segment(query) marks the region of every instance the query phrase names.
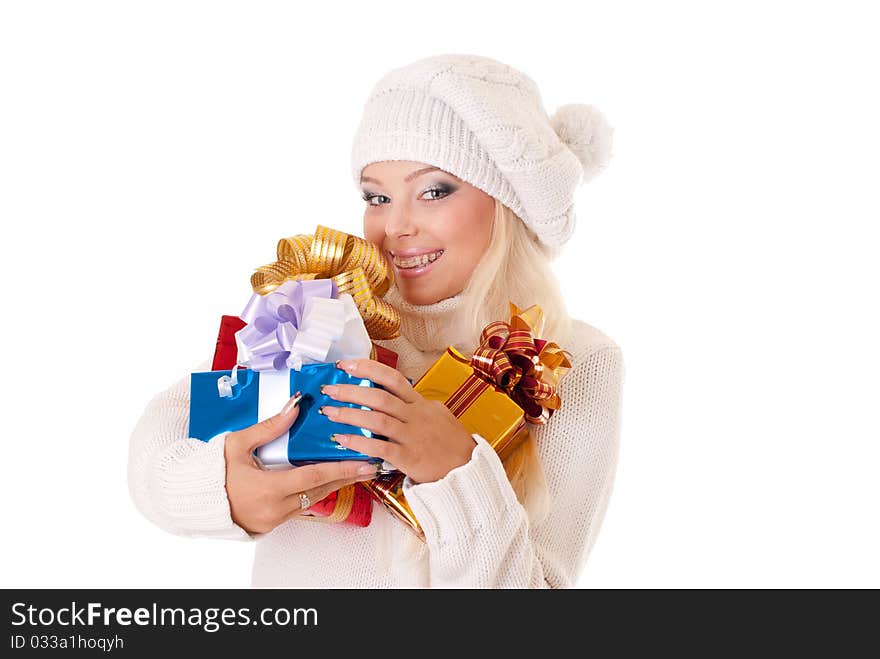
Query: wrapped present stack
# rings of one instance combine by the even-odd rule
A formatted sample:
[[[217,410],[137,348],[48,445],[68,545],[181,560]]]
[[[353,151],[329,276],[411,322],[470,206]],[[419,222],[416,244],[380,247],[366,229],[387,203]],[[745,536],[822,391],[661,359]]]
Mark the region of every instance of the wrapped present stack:
[[[469,360],[451,345],[413,386],[424,398],[442,401],[471,433],[477,433],[487,440],[503,460],[529,435],[528,425],[544,425],[561,406],[558,390],[559,380],[571,369],[570,354],[556,344],[540,338],[543,332],[544,314],[537,304],[522,311],[511,302],[509,322],[496,321],[489,324],[482,330],[480,344]],[[424,540],[424,534],[403,493],[404,474],[398,473],[384,476],[361,484],[398,519]]]
[[[266,469],[276,469],[329,460],[376,460],[330,441],[331,433],[360,433],[372,437],[371,431],[333,422],[315,411],[323,404],[340,404],[319,393],[321,384],[340,382],[376,387],[370,380],[351,376],[334,366],[337,359],[373,358],[396,368],[398,355],[372,342],[399,336],[399,315],[382,297],[394,280],[378,247],[360,238],[319,225],[313,235],[300,235],[278,241],[276,262],[257,268],[250,280],[254,292],[239,316],[222,316],[211,371],[191,374],[190,437],[207,441],[221,432],[242,429],[277,413],[296,390],[304,393],[296,421],[284,435],[256,449],[255,457]],[[365,526],[370,522],[372,506],[369,493],[350,484],[310,507],[309,514],[330,521]]]

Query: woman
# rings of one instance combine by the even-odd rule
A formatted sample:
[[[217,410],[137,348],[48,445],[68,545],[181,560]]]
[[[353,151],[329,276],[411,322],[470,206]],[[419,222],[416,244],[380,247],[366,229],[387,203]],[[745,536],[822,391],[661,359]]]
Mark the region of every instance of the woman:
[[[426,535],[423,543],[379,505],[368,528],[304,522],[307,505],[346,484],[375,476],[360,463],[321,464],[279,472],[262,472],[250,458],[254,448],[279,436],[299,414],[294,397],[278,415],[242,431],[220,434],[207,444],[187,437],[188,377],[152,401],[131,438],[130,491],[141,512],[174,534],[257,540],[252,579],[253,586],[344,587],[572,587],[599,531],[613,485],[618,452],[623,361],[617,344],[595,328],[568,317],[549,263],[574,229],[573,197],[576,186],[601,170],[609,158],[611,130],[598,113],[585,104],[564,106],[548,119],[535,84],[519,71],[483,56],[445,55],[423,59],[390,72],[376,85],[367,101],[352,151],[352,172],[365,200],[364,237],[380,246],[394,268],[395,284],[385,297],[401,314],[401,337],[380,344],[399,353],[398,371],[366,358],[337,366],[382,384],[386,391],[343,385],[324,388],[331,398],[371,408],[324,406],[328,417],[387,435],[388,443],[355,436],[336,436],[338,442],[365,454],[385,458],[405,473],[404,492]],[[510,300],[522,308],[539,303],[547,318],[544,335],[571,353],[572,368],[559,384],[562,407],[503,463],[484,438],[471,434],[443,405],[423,399],[403,376],[417,380],[450,344],[470,357],[485,323],[508,318]]]

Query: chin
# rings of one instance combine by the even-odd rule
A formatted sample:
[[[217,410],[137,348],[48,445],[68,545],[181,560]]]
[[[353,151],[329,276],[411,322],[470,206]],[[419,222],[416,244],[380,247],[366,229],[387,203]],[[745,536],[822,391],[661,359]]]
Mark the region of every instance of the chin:
[[[441,300],[445,296],[439,296],[428,291],[401,288],[400,291],[401,295],[408,303],[420,306],[433,304]]]
[[[454,296],[461,292],[438,291],[430,287],[411,286],[413,287],[399,287],[400,294],[408,303],[421,306],[433,304]]]

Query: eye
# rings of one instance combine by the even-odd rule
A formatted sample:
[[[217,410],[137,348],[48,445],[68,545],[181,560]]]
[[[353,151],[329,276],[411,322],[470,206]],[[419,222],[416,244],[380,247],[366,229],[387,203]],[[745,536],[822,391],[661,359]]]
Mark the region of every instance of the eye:
[[[384,195],[380,195],[364,192],[361,197],[366,201],[368,205],[375,206],[381,205],[376,203],[372,203],[372,200],[377,198],[388,199]]]
[[[451,194],[455,190],[444,185],[438,185],[425,190],[424,195],[428,195],[426,201],[433,201],[441,199]],[[385,195],[374,194],[364,191],[361,196],[367,204],[373,206],[377,206],[387,203],[391,200]],[[373,203],[373,199],[387,200],[383,202]]]
[[[429,196],[427,201],[431,201],[441,199],[449,195],[453,190],[445,186],[439,185],[428,189],[422,194],[431,195],[436,192],[436,196]]]

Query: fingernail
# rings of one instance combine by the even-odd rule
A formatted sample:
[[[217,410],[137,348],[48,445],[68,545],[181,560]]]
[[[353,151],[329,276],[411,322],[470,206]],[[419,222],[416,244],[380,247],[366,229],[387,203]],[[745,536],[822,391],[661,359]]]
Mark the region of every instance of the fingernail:
[[[371,474],[375,475],[377,470],[374,464],[366,464],[359,467],[358,470],[358,474]]]
[[[335,366],[338,370],[340,368],[341,360],[336,360],[335,362]]]
[[[291,413],[300,401],[302,397],[302,393],[298,390],[293,397],[286,403],[282,411],[284,415]]]

